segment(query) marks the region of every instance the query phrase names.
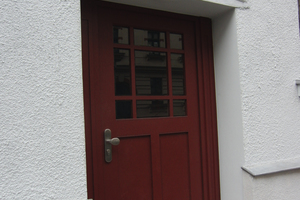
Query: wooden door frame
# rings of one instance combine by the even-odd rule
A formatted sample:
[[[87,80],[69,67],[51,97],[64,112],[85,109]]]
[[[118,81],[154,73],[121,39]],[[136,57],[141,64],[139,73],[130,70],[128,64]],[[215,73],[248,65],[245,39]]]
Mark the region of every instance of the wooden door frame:
[[[208,200],[220,200],[219,162],[216,106],[215,88],[212,41],[212,33],[211,20],[207,18],[190,16],[165,12],[130,6],[93,0],[82,0],[81,5],[82,33],[82,51],[83,73],[85,126],[86,148],[87,176],[87,184],[88,198],[93,198],[94,189],[93,186],[93,155],[92,148],[91,115],[90,92],[90,66],[96,65],[97,56],[94,50],[97,46],[97,14],[96,9],[97,5],[107,7],[112,7],[118,9],[127,10],[133,12],[142,12],[147,14],[188,20],[194,22],[195,27],[196,50],[198,81],[198,91],[194,92],[198,95],[199,100],[200,126],[202,172],[202,188],[198,188],[202,191],[203,199]]]

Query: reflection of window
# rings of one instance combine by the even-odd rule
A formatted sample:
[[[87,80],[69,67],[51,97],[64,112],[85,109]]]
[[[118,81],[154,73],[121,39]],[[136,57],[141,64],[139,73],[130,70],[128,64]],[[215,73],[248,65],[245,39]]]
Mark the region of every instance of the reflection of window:
[[[150,79],[151,85],[151,95],[162,95],[163,84],[162,83],[162,78],[152,78]]]
[[[140,46],[149,46],[153,47],[164,48],[166,47],[166,43],[165,40],[166,36],[164,32],[148,30],[136,29],[134,29],[134,44]]]
[[[130,100],[119,100],[121,101],[116,101],[116,119],[123,119],[132,118],[132,101]]]
[[[114,61],[116,66],[116,63],[121,61],[124,57],[125,53],[124,52],[120,52],[120,50],[118,49],[114,49]]]
[[[114,67],[115,87],[115,95],[131,95],[131,74],[130,63],[129,56],[130,58],[130,53],[128,49],[124,49],[114,48]]]
[[[156,47],[160,47],[160,32],[156,31],[148,31],[148,45],[151,46]]]
[[[139,100],[136,102],[137,108],[137,118],[158,117],[168,117],[169,115],[169,101],[167,100]]]
[[[113,41],[114,43],[123,44],[129,44],[129,29],[125,27],[114,26],[113,29]]]
[[[159,116],[168,116],[168,101],[164,100],[152,100],[152,104],[151,102],[149,113],[154,113]]]
[[[147,61],[159,61],[164,62],[166,57],[165,54],[166,53],[156,52],[149,52],[146,56]]]
[[[118,27],[114,27],[113,30],[113,37],[114,43],[118,43],[119,39],[119,31]]]

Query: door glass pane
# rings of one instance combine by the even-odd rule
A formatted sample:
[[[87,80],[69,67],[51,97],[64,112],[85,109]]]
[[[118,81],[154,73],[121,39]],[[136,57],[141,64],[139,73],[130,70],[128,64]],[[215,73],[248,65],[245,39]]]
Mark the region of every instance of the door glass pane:
[[[131,78],[130,59],[130,54],[129,50],[123,49],[119,49],[115,48],[114,51],[114,66],[115,86],[115,95],[131,95]]]
[[[172,77],[172,89],[173,95],[184,95],[185,93],[185,82],[184,63],[184,55],[182,54],[176,54],[172,53],[171,55],[171,59]]]
[[[137,118],[161,117],[165,117],[169,116],[169,101],[167,100],[139,100],[136,102],[137,110]]]
[[[186,116],[186,100],[173,100],[173,115],[176,116]]]
[[[182,36],[182,34],[178,34],[170,33],[170,48],[173,49],[183,49]]]
[[[165,33],[163,32],[146,30],[136,29],[134,29],[134,44],[140,46],[145,46],[160,47],[165,48],[166,46],[165,37]]]
[[[128,28],[124,27],[114,26],[113,29],[113,37],[114,43],[125,44],[129,44],[129,39]]]
[[[130,100],[117,100],[116,103],[116,119],[121,119],[132,118],[132,101]]]
[[[135,65],[136,87],[136,95],[167,95],[168,93],[167,74],[166,53],[161,52],[139,51],[135,51]]]

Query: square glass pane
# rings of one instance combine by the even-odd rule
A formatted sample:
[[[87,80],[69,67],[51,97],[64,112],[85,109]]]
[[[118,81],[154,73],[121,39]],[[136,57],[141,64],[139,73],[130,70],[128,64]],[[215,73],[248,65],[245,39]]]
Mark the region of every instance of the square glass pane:
[[[129,44],[129,29],[125,27],[115,26],[113,28],[113,37],[114,43],[123,44]]]
[[[173,100],[173,115],[176,116],[186,116],[186,100]]]
[[[114,67],[115,87],[115,95],[131,95],[131,77],[130,58],[130,51],[125,49],[119,49],[115,48],[114,51]]]
[[[180,34],[170,33],[170,48],[173,49],[183,49],[182,34]]]
[[[116,119],[123,119],[132,118],[132,101],[130,100],[117,100],[116,103]]]
[[[135,59],[136,93],[138,95],[167,95],[168,93],[167,72],[166,53],[162,52],[139,51],[135,50]]]
[[[185,95],[185,81],[184,62],[184,55],[182,54],[177,54],[171,53],[171,59],[172,77],[172,89],[173,95]]]
[[[134,30],[134,44],[140,46],[145,46],[160,47],[164,48],[166,47],[165,32],[147,30],[135,29]]]
[[[169,101],[167,100],[139,100],[136,102],[137,110],[137,118],[142,118],[165,117],[169,116]]]

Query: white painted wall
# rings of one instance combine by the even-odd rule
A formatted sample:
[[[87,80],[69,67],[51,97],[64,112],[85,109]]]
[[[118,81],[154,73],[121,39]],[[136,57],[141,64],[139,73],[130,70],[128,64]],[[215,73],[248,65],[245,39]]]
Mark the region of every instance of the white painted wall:
[[[300,101],[294,81],[300,77],[300,67],[298,13],[297,0],[247,0],[247,8],[238,8],[233,12],[220,15],[213,19],[214,48],[219,137],[221,190],[222,200],[257,200],[274,199],[278,200],[287,199],[298,200],[300,196],[299,184],[300,176],[300,171],[296,170],[266,175],[262,173],[271,173],[279,169],[286,169],[298,166],[300,151],[299,141],[300,125]],[[255,178],[237,168],[243,164],[254,169],[260,169],[262,175]],[[241,192],[241,180],[243,180],[243,192]],[[241,136],[243,141],[243,148],[241,148]]]
[[[299,189],[300,171],[296,170],[253,177],[241,170],[242,166],[262,166],[266,163],[284,163],[288,160],[300,160],[300,99],[297,95],[295,80],[300,78],[299,30],[298,23],[297,0],[249,0],[245,3],[241,0],[208,0],[204,2],[200,0],[176,0],[143,1],[124,0],[124,3],[180,13],[213,18],[213,28],[217,105],[220,158],[221,200],[250,200],[281,199],[298,200],[300,195]],[[80,31],[80,0],[57,0],[53,1],[43,0],[1,0],[0,5],[0,161],[0,199],[86,199],[86,177],[84,135]],[[230,9],[242,5],[240,9]]]
[[[296,170],[267,175],[255,178],[251,177],[248,173],[244,173],[244,200],[264,200],[268,199],[277,200],[298,200],[300,196],[299,184],[300,176],[300,169]]]
[[[295,82],[300,76],[300,63],[298,15],[298,9],[297,0],[248,0],[249,9],[236,9],[237,29],[237,38],[239,57],[240,78],[242,109],[243,129],[245,160],[245,166],[258,165],[267,166],[267,163],[278,163],[283,166],[291,160],[297,160],[300,155],[300,100],[297,94]],[[299,186],[300,170],[290,171],[268,175],[264,175],[254,178],[248,177],[250,176],[244,173],[244,185],[245,187],[244,196],[246,200],[281,199],[298,200],[300,196]]]
[[[297,89],[295,84],[295,80],[300,78],[299,30],[298,23],[298,11],[297,0],[249,0],[250,9],[246,10],[237,10],[237,24],[241,87],[242,91],[242,98],[245,151],[245,165],[297,157],[300,157],[300,100],[297,94]]]
[[[244,7],[248,4],[242,1],[244,0],[155,0],[157,1],[149,0],[104,0],[111,2],[124,4],[147,8],[171,12],[196,16],[202,16],[212,18],[217,16],[229,10],[233,7],[237,7],[241,6]]]
[[[74,200],[87,198],[86,186],[85,146],[84,133],[81,50],[80,11],[80,0],[0,0],[0,7],[0,181],[0,199],[55,199]]]
[[[213,39],[215,74],[215,79],[217,103],[218,129],[219,149],[220,173],[221,195],[221,200],[241,200],[243,196],[242,173],[241,167],[244,163],[243,131],[242,118],[241,88],[240,87],[239,59],[237,41],[236,17],[234,9],[218,17],[213,20]]]

